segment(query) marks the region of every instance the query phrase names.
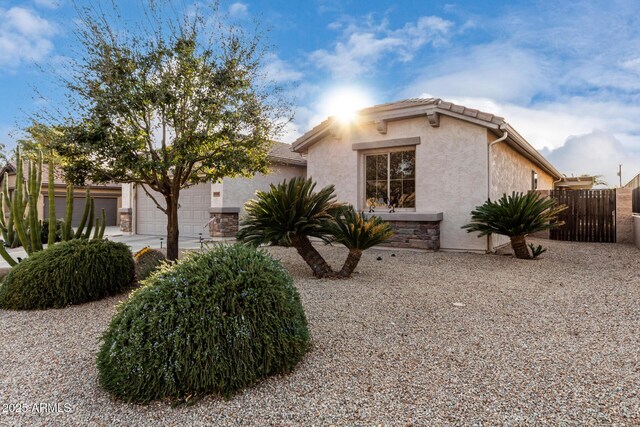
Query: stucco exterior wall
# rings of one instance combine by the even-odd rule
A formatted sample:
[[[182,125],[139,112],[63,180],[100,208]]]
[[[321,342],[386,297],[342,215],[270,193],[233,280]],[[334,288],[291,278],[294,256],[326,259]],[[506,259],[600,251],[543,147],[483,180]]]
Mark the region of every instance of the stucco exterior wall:
[[[519,192],[524,192],[532,190],[531,172],[534,171],[538,174],[538,183],[537,190],[549,190],[553,189],[554,178],[529,160],[523,156],[505,142],[500,142],[495,144],[491,148],[491,187],[490,196],[492,200],[496,200],[504,194],[509,194],[514,191]],[[504,236],[496,235],[491,237],[491,246],[494,248],[509,243],[509,239]],[[499,137],[488,131],[487,136],[488,142],[496,140]]]
[[[258,174],[251,178],[225,178],[220,185],[214,184],[212,192],[220,192],[220,197],[213,197],[212,207],[236,207],[240,208],[240,218],[245,214],[244,205],[248,200],[252,199],[257,191],[263,191],[268,190],[271,183],[277,183],[299,176],[306,176],[306,168],[302,166],[298,166],[279,164],[275,164],[270,167],[270,171],[267,175]]]
[[[308,168],[306,173],[315,179],[320,187],[334,183],[338,200],[351,203],[359,209],[364,209],[364,151],[352,151],[352,144],[412,137],[420,137],[420,144],[416,146],[416,212],[442,212],[444,218],[441,224],[440,245],[441,249],[482,251],[487,249],[486,239],[469,234],[459,227],[469,222],[471,210],[486,200],[487,188],[487,159],[486,128],[444,116],[440,119],[440,127],[430,127],[426,117],[422,117],[389,122],[386,134],[381,134],[373,124],[358,124],[342,130],[340,139],[329,136],[309,147],[307,155]]]

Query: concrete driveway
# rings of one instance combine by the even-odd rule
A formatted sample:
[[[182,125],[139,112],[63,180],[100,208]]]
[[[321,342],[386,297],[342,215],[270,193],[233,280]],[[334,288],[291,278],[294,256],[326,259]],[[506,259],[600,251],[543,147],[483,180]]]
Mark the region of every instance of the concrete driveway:
[[[166,247],[166,236],[158,236],[138,235],[120,232],[119,227],[114,226],[105,228],[105,237],[110,240],[127,244],[134,253],[147,246],[154,248]],[[179,238],[179,245],[180,249],[197,249],[201,248],[201,241],[197,238]],[[24,259],[27,255],[21,246],[20,248],[7,249],[7,252],[15,259],[21,258]],[[235,238],[207,238],[204,242],[214,242],[235,241]],[[6,268],[10,266],[4,259],[0,258],[0,268]]]

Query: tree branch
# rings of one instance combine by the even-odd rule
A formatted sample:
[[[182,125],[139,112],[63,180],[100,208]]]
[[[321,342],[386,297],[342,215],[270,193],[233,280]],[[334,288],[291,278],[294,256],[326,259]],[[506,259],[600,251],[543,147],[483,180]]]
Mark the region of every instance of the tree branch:
[[[162,207],[158,202],[154,196],[147,190],[144,183],[140,183],[140,184],[147,196],[151,198],[152,200],[156,205],[163,213],[167,214],[167,209]]]

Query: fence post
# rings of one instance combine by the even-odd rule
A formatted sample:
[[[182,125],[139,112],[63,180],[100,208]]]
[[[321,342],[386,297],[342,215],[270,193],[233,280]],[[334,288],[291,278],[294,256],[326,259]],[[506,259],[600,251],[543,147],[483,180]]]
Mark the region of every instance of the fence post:
[[[615,190],[616,200],[616,243],[634,243],[633,234],[632,196],[632,189],[628,188],[618,188]]]

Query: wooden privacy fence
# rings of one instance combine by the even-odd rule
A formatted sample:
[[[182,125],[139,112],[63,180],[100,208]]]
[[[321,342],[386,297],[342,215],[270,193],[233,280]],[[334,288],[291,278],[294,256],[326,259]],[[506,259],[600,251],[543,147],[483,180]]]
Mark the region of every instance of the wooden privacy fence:
[[[567,206],[566,210],[561,213],[558,218],[564,225],[551,229],[550,238],[554,240],[589,242],[616,242],[616,197],[615,190],[605,189],[601,190],[553,190],[548,193],[550,197]]]

